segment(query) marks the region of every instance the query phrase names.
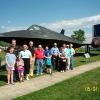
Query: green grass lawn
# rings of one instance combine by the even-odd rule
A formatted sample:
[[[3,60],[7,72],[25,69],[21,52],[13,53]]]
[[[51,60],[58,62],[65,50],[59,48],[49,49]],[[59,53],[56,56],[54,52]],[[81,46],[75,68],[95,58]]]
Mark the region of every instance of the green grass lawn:
[[[86,59],[84,57],[84,51],[78,51],[75,56],[75,62],[74,60],[75,64],[75,67],[77,67],[84,64],[96,61],[100,60],[100,51],[91,51],[91,57],[90,61],[86,62]],[[6,83],[6,73],[5,66],[1,67],[0,68],[0,86],[7,84]],[[5,56],[5,52],[1,53],[0,54],[0,58],[3,60]],[[38,76],[34,75],[33,78]],[[54,70],[54,72],[55,72],[55,71]]]
[[[75,64],[75,67],[86,64],[92,62],[96,61],[100,61],[100,51],[91,51],[90,54],[91,58],[90,56],[90,62],[88,59],[86,63],[86,58],[84,56],[84,51],[79,51],[75,56],[75,62],[74,60]]]
[[[76,76],[72,78],[56,84],[52,86],[50,86],[48,87],[35,92],[22,96],[15,99],[13,100],[100,100],[100,68],[97,68],[91,71],[89,71],[83,74]]]

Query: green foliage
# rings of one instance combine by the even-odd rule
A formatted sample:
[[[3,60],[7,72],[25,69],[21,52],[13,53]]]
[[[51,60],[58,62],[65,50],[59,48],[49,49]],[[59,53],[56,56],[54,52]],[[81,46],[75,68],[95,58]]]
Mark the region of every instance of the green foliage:
[[[74,39],[75,39],[79,40],[82,44],[85,40],[85,34],[84,30],[79,29],[78,31],[74,31],[74,34],[70,36]]]
[[[4,60],[6,52],[5,54],[5,52],[1,52],[0,55],[0,60]]]
[[[5,47],[9,45],[10,44],[2,41],[0,41],[0,46],[1,46]]]

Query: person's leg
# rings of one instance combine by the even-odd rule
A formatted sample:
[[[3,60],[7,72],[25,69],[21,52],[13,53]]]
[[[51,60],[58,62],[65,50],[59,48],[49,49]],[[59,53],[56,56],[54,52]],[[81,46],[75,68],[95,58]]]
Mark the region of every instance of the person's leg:
[[[22,82],[24,82],[24,69],[21,73],[22,78]]]
[[[20,82],[20,71],[18,71],[19,79]]]
[[[41,59],[40,62],[40,74],[43,74],[43,59]]]
[[[20,80],[22,83],[23,79],[23,71],[21,71],[20,74]]]
[[[49,72],[48,65],[46,65],[47,71],[47,75]]]
[[[39,62],[40,64],[39,59],[36,59],[36,65],[37,75],[39,75],[39,70],[40,68],[39,69],[40,65]]]
[[[70,67],[73,71],[74,62],[74,58],[75,57],[71,56],[70,63]]]
[[[13,70],[10,71],[11,75],[11,84],[13,84]]]
[[[27,65],[26,60],[27,59],[23,58],[24,64],[24,76],[26,76],[26,69],[27,71],[26,67]]]
[[[30,66],[30,76],[33,76],[34,66],[34,60],[32,60],[32,64]]]
[[[52,74],[52,68],[50,66],[49,71],[49,73]]]
[[[59,71],[62,72],[63,63],[62,58],[59,62]]]
[[[66,71],[66,62],[64,62],[63,70]]]
[[[70,58],[68,56],[67,61],[68,65],[67,66],[67,70],[69,70],[70,66]]]
[[[58,70],[58,58],[56,56],[55,61],[55,69]]]
[[[26,80],[29,80],[29,76],[30,68],[30,59],[26,59]]]
[[[7,84],[11,83],[10,82],[10,70],[7,70]]]
[[[56,58],[52,57],[52,61],[53,69],[55,69],[55,59]]]
[[[17,81],[16,76],[16,71],[14,70],[13,74],[13,78],[15,82]]]

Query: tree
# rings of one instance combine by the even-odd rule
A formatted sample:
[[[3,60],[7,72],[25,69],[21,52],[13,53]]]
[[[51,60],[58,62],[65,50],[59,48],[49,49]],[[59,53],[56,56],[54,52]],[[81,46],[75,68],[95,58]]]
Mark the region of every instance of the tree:
[[[74,34],[70,36],[74,39],[76,39],[82,43],[85,41],[85,34],[84,30],[80,29],[78,31],[74,31]]]
[[[1,46],[5,47],[9,45],[9,43],[1,41],[0,42],[0,46]]]

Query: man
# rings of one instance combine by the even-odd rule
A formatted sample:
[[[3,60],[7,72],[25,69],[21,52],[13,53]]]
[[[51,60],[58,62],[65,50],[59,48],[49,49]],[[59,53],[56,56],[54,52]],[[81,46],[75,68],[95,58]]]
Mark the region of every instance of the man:
[[[16,40],[14,39],[12,39],[11,44],[10,46],[14,48],[14,53],[16,56],[17,58],[19,51],[20,53],[20,46],[19,48],[16,44]]]
[[[35,53],[34,55],[35,51],[35,47],[32,45],[34,45],[33,41],[30,41],[29,44],[29,51],[31,52],[32,56],[32,64],[30,66],[30,76],[33,76],[34,69],[35,59]]]
[[[20,51],[20,49],[16,44],[16,40],[14,39],[12,39],[10,47],[13,47],[14,49],[14,53],[17,58]],[[14,76],[13,74],[14,78],[14,81],[17,81],[18,77],[18,73],[16,69],[17,65],[16,67],[16,63],[15,65]]]
[[[40,75],[38,74],[42,75],[43,73],[43,68],[45,53],[44,55],[44,50],[42,49],[42,45],[38,45],[38,48],[35,52],[36,63],[37,75]]]
[[[74,57],[75,51],[73,47],[73,44],[70,44],[71,53],[70,62],[70,69],[73,70],[74,64]]]
[[[58,65],[58,60],[59,54],[59,50],[57,46],[57,43],[54,43],[54,47],[51,48],[52,60],[52,64],[54,69],[59,70]]]

